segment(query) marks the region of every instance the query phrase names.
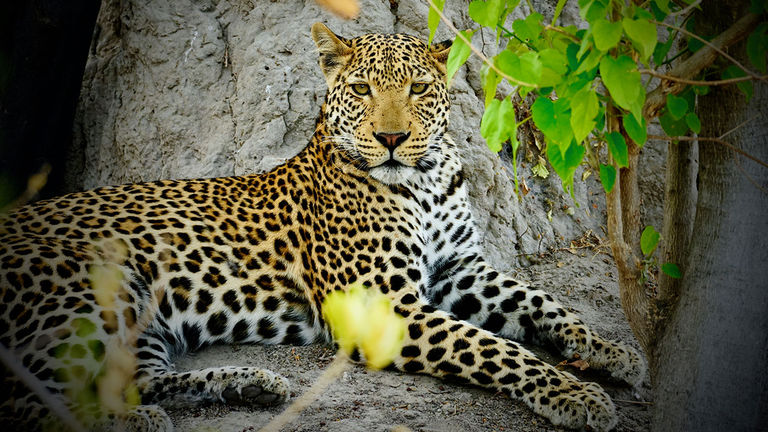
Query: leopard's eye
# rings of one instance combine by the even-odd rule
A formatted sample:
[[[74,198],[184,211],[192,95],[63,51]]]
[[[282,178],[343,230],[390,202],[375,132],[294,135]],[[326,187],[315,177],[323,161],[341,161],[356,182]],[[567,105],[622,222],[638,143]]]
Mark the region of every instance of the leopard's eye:
[[[417,95],[421,94],[425,92],[427,88],[427,84],[425,83],[415,83],[411,85],[411,93]]]
[[[370,88],[368,84],[363,84],[357,83],[359,84],[352,84],[352,88],[354,92],[355,93],[360,96],[364,96],[369,94],[370,92]]]

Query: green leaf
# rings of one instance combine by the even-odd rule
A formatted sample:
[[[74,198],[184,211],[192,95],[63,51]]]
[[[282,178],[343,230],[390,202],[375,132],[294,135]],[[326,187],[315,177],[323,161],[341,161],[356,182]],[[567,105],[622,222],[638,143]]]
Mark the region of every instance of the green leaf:
[[[618,132],[614,131],[606,135],[606,139],[610,153],[613,157],[619,167],[628,167],[628,150],[626,142],[623,136]]]
[[[657,44],[654,50],[653,57],[653,62],[657,65],[661,65],[665,60],[667,55],[673,44],[675,40],[674,35],[670,35],[667,40],[667,41],[662,44]]]
[[[486,1],[476,0],[470,3],[468,12],[470,16],[474,21],[483,26],[495,29],[499,21],[501,15],[504,11],[505,4],[504,0],[490,0]]]
[[[599,170],[599,176],[602,184],[606,193],[610,193],[614,187],[616,175],[616,170],[614,166],[601,164]]]
[[[579,9],[580,9],[579,13],[582,19],[590,23],[600,18],[605,18],[608,8],[609,0],[578,0]]]
[[[696,94],[700,95],[704,95],[708,94],[710,90],[710,86],[691,86],[691,87]]]
[[[669,5],[669,0],[653,0],[653,2],[659,9],[667,14],[670,12]]]
[[[654,227],[649,225],[643,231],[641,235],[640,245],[642,251],[645,256],[650,256],[655,250],[658,245],[660,237],[660,234],[656,231]]]
[[[449,85],[453,76],[461,65],[465,63],[471,52],[470,46],[466,44],[463,39],[457,36],[454,41],[449,53],[446,65],[446,81]],[[470,41],[475,31],[466,30],[459,33],[463,35]]]
[[[610,22],[603,18],[601,18],[592,23],[592,34],[595,45],[600,51],[606,51],[616,46],[621,38],[622,32],[622,24],[619,22]]]
[[[667,262],[662,265],[661,269],[663,273],[672,278],[679,279],[683,276],[679,268],[675,263]]]
[[[85,337],[95,332],[96,330],[96,325],[88,319],[84,318],[77,318],[72,321],[71,327],[75,329],[77,336],[81,337]]]
[[[588,87],[586,87],[571,98],[570,105],[571,109],[570,124],[577,143],[582,142],[593,129],[596,124],[595,118],[599,111],[599,105],[597,96],[595,91]]]
[[[666,109],[664,114],[658,118],[663,129],[668,136],[673,137],[682,136],[686,134],[689,128],[685,120],[683,119],[675,119]]]
[[[557,20],[561,13],[567,1],[568,0],[558,0],[552,20],[551,25],[556,25]]]
[[[722,72],[722,78],[725,79],[736,78],[746,76],[746,73],[741,69],[735,65],[731,65]],[[737,83],[737,87],[744,93],[746,97],[746,101],[749,102],[753,94],[753,85],[751,81],[744,81]]]
[[[625,16],[629,16],[630,13],[634,12],[634,17],[636,20],[639,19],[654,20],[654,15],[646,9],[632,6],[626,9],[623,13]]]
[[[503,72],[518,81],[511,84],[527,83],[529,87],[535,87],[541,75],[542,66],[541,62],[538,58],[538,53],[534,52],[527,52],[521,55],[505,50],[498,54],[494,59],[497,67]]]
[[[440,18],[436,10],[430,5],[428,16],[428,24],[429,32],[428,43],[430,46],[440,21]],[[441,13],[444,7],[445,0],[433,0],[434,5],[435,5]]]
[[[563,147],[562,150],[564,154],[573,138],[573,134],[570,124],[569,101],[564,99],[558,99],[555,103],[546,97],[538,97],[531,108],[532,112],[532,118],[536,126],[540,129],[547,139],[548,143],[551,142]]]
[[[696,134],[700,133],[701,128],[701,124],[700,120],[694,112],[690,112],[685,115],[685,121],[688,126]]]
[[[523,19],[515,20],[512,24],[512,28],[515,34],[520,38],[524,40],[533,40],[537,38],[543,29],[541,23],[543,19],[542,15],[538,13],[534,13]]]
[[[627,35],[641,55],[642,60],[647,63],[650,56],[654,51],[658,39],[656,25],[645,19],[634,20],[627,18],[623,18],[622,23],[625,31]]]
[[[768,22],[764,22],[757,27],[748,37],[746,46],[747,54],[751,63],[759,70],[764,73],[766,73],[766,56],[768,52]]]
[[[599,50],[595,49],[593,50],[589,50],[589,53],[584,57],[579,66],[575,72],[577,74],[581,74],[585,72],[589,71],[595,68],[601,61],[605,53],[604,53]]]
[[[481,123],[480,132],[490,150],[497,152],[501,150],[503,143],[515,135],[516,131],[516,125],[514,107],[508,97],[501,101],[494,98],[486,108]]]
[[[588,90],[592,85],[594,81],[591,79],[584,79],[580,76],[577,76],[573,74],[569,74],[567,77],[568,81],[557,87],[556,92],[559,98],[573,99],[577,93]]]
[[[583,146],[576,145],[572,142],[562,145],[550,142],[548,142],[546,150],[547,158],[555,171],[561,179],[565,190],[573,194],[573,176],[576,169],[582,161],[585,151]]]
[[[613,100],[621,107],[630,111],[638,119],[642,117],[642,107],[645,101],[645,91],[642,85],[640,74],[634,61],[626,55],[622,55],[616,59],[610,56],[604,56],[600,63],[600,71],[603,82],[608,89]]]
[[[538,84],[543,87],[554,86],[562,82],[567,73],[568,69],[566,56],[559,51],[551,48],[547,48],[538,53],[539,59],[542,65],[541,74]]]
[[[672,94],[667,94],[666,99],[666,106],[669,113],[674,119],[678,119],[683,118],[688,110],[688,103],[684,98],[676,96]]]
[[[638,123],[636,118],[633,116],[624,115],[623,118],[623,122],[624,128],[630,138],[640,147],[644,145],[647,139],[647,126],[646,122],[644,118],[641,119],[642,121]]]
[[[484,64],[481,72],[483,84],[483,88],[485,96],[485,106],[487,107],[490,103],[495,97],[498,84],[502,81],[502,77],[497,74],[494,70],[490,68],[485,65]]]

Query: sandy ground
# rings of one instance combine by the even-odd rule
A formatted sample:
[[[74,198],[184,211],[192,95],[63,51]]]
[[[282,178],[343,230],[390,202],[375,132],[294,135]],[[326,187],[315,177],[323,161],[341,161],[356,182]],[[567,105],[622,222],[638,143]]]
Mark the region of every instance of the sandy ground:
[[[403,425],[413,431],[437,432],[488,431],[561,431],[523,405],[501,394],[494,394],[482,389],[445,382],[432,377],[385,371],[370,371],[359,365],[352,365],[310,406],[285,431],[389,431]],[[573,253],[562,251],[540,257],[537,264],[514,275],[552,293],[605,337],[624,340],[638,347],[620,309],[615,270],[608,255],[584,248]],[[242,345],[238,346],[214,346],[177,361],[177,368],[181,370],[227,365],[264,367],[281,374],[291,381],[292,397],[303,394],[334,357],[333,347],[316,345],[307,347]],[[259,409],[212,404],[191,409],[169,411],[178,430],[203,432],[257,431],[288,405]],[[620,420],[616,431],[647,431],[650,417],[648,384],[636,390],[614,382],[593,371],[578,372],[571,370],[582,379],[599,382],[614,399]],[[531,347],[546,360],[555,364],[562,359],[547,352]]]

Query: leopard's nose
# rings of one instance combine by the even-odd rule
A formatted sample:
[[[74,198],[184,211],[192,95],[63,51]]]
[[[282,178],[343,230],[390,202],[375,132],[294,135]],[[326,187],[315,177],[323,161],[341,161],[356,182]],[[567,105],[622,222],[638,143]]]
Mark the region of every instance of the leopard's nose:
[[[377,133],[373,133],[375,139],[381,143],[385,147],[391,151],[393,151],[410,137],[410,132],[406,133],[399,132],[397,133]]]

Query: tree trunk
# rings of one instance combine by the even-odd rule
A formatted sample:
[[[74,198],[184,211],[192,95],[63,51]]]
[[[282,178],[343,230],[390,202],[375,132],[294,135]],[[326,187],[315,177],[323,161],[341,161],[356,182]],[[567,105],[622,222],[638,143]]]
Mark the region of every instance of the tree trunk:
[[[743,158],[719,143],[701,142],[699,148],[698,198],[692,236],[679,301],[658,347],[655,407],[653,431],[763,431],[768,412],[768,250],[768,169]],[[743,123],[748,122],[726,136],[725,140],[762,160],[768,160],[768,119],[764,113],[757,116],[758,110],[768,104],[768,84],[755,82],[755,92],[748,104],[734,86],[713,89],[709,95],[700,98],[699,109],[702,125],[701,136],[720,137]],[[699,23],[708,27],[698,34],[708,34],[722,30],[721,25],[734,22],[742,10],[733,2],[713,2],[704,3],[704,11],[699,17]]]
[[[664,214],[664,225],[661,233],[662,238],[659,264],[669,263],[677,264],[683,276],[686,272],[686,264],[693,227],[691,222],[694,221],[697,197],[696,180],[698,169],[698,147],[695,142],[682,141],[678,142],[670,142],[668,146],[665,185]],[[675,279],[659,271],[658,280],[658,295],[655,301],[658,319],[655,323],[654,334],[663,334],[664,327],[679,301],[682,279]],[[655,353],[649,353],[652,357],[651,364],[655,366]]]

